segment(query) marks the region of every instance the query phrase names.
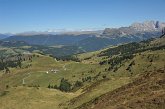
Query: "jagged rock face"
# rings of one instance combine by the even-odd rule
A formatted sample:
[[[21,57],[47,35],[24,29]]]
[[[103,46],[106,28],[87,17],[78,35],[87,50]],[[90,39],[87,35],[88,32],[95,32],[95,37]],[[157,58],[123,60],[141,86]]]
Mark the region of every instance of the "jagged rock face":
[[[128,27],[114,28],[106,28],[103,33],[102,36],[112,38],[127,36],[136,36],[138,33],[138,35],[141,34],[142,36],[146,34],[151,33],[153,34],[154,32],[158,33],[156,32],[161,32],[162,28],[165,27],[165,23],[163,23],[158,21],[154,22],[156,21],[146,21],[142,23],[133,23],[132,25]]]
[[[127,35],[134,34],[137,32],[135,30],[129,27],[123,27],[119,28],[106,28],[103,33],[103,36],[107,36],[116,37],[126,36]]]
[[[158,31],[162,29],[164,26],[165,28],[165,23],[162,23],[158,21],[154,22],[156,21],[146,21],[142,23],[134,23],[129,27],[133,28],[138,31]]]
[[[155,22],[153,21],[147,21],[143,23],[134,23],[129,27],[133,28],[138,31],[151,31],[155,30]]]
[[[110,29],[111,28],[106,28],[103,33],[103,35],[117,36],[123,35],[125,33],[123,32],[118,29],[114,28]]]

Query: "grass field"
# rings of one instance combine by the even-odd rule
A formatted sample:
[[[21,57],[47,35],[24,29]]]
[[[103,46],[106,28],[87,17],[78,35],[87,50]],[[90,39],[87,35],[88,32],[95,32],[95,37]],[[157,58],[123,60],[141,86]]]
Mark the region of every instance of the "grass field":
[[[1,109],[53,109],[59,109],[59,104],[64,102],[78,95],[76,94],[78,93],[65,93],[57,90],[53,90],[46,88],[38,88],[40,89],[25,87],[20,86],[18,87],[14,87],[7,90],[7,95],[1,96],[0,99],[0,103]]]
[[[50,84],[58,85],[59,81],[64,77],[70,81],[71,82],[73,82],[81,78],[78,77],[81,77],[83,72],[87,72],[88,70],[96,67],[98,65],[92,65],[88,64],[78,63],[70,61],[71,62],[61,61],[57,61],[50,57],[40,55],[39,57],[35,57],[32,61],[33,62],[27,61],[29,62],[25,62],[22,64],[26,66],[27,63],[30,63],[32,66],[28,68],[16,68],[10,69],[11,71],[11,73],[7,75],[4,75],[1,81],[0,82],[1,85],[4,84],[13,86],[22,85],[22,79],[28,76],[30,72],[30,77],[26,78],[25,82],[26,82],[27,85],[33,84],[43,86],[41,87],[46,87]],[[51,72],[47,73],[45,72],[52,70],[50,69],[54,69],[59,70],[55,73]],[[74,79],[73,77],[74,75]]]
[[[144,74],[147,72],[157,71],[158,69],[165,68],[165,50],[165,49],[152,51],[148,50],[141,53],[136,53],[132,59],[123,60],[120,64],[116,64],[117,70],[115,71],[111,70],[107,70],[111,65],[109,64],[99,65],[100,61],[106,60],[110,57],[102,56],[98,55],[101,51],[87,53],[76,55],[82,62],[66,61],[57,61],[53,58],[45,55],[35,54],[36,56],[31,59],[33,60],[24,61],[22,64],[22,68],[10,68],[11,73],[5,75],[3,71],[0,72],[0,108],[5,109],[37,109],[35,108],[44,109],[73,109],[80,106],[80,107],[86,103],[90,102],[91,100],[96,99],[106,93],[109,93],[125,85],[130,83],[136,79],[139,75]],[[47,88],[49,84],[59,86],[60,82],[62,78],[67,79],[73,86],[77,80],[83,83],[82,87],[77,89],[70,92],[61,92],[60,90],[52,89]],[[90,76],[91,77],[91,81],[83,81],[83,79]],[[159,42],[152,42],[152,45]],[[133,61],[134,65],[130,65]],[[50,70],[58,70],[55,72]],[[129,70],[126,69],[130,66]],[[30,67],[26,67],[29,65],[30,63]]]

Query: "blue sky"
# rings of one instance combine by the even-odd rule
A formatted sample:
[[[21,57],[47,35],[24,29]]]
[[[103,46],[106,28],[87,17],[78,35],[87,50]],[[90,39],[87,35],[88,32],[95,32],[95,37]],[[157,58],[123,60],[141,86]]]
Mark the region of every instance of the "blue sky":
[[[15,33],[27,31],[46,31],[50,29],[67,29],[72,30],[85,29],[94,28],[98,29],[108,27],[114,27],[127,26],[134,22],[141,22],[147,20],[156,20],[165,21],[165,15],[164,10],[165,0],[0,0],[0,33],[4,33],[9,32]]]

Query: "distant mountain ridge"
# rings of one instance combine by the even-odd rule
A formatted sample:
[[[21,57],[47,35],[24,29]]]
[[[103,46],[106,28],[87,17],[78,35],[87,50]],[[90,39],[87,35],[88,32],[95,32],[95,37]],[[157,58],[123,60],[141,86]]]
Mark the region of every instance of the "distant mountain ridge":
[[[93,36],[89,34],[88,36],[88,34],[74,35],[63,34],[57,35],[46,34],[43,34],[39,35],[29,35],[31,36],[18,35],[12,36],[3,40],[8,41],[24,41],[30,44],[39,45],[45,45],[49,46],[60,45],[71,45],[75,43],[88,37],[89,37]]]
[[[30,31],[14,34],[18,36],[18,35],[21,36],[26,36],[41,35],[49,35],[47,34],[52,35],[62,35],[60,34],[74,35],[89,34],[97,34],[95,35],[100,34],[104,31],[102,30],[94,30],[90,29],[92,30],[76,30],[78,31],[74,30],[75,31],[71,30],[73,31],[65,30],[55,30],[41,31]]]
[[[102,36],[103,37],[113,38],[127,36],[136,36],[138,33],[138,36],[143,36],[141,35],[150,34],[150,32],[152,37],[155,33],[157,36],[157,33],[161,33],[162,28],[165,27],[165,23],[164,22],[154,21],[146,21],[142,23],[134,23],[132,24],[128,27],[112,28],[106,28],[103,33]]]
[[[55,34],[57,35],[49,34],[40,34],[30,35],[20,34],[9,37],[3,40],[6,41],[24,41],[30,44],[39,45],[53,46],[58,45],[73,46],[77,46],[81,48],[86,51],[93,51],[97,50],[113,45],[117,45],[125,43],[133,42],[137,42],[148,39],[157,37],[161,35],[161,31],[164,26],[165,28],[165,24],[164,22],[156,21],[146,21],[142,23],[134,23],[131,25],[127,27],[113,28],[107,28],[103,31],[90,31],[74,32],[70,32],[63,34]]]
[[[0,34],[0,40],[3,39],[4,39],[8,37],[13,35],[10,34]]]
[[[130,27],[138,31],[160,31],[164,26],[165,28],[165,23],[164,22],[156,21],[146,21],[142,23],[133,23]]]
[[[1,41],[0,39],[0,46],[9,47],[16,47],[25,46],[29,46],[29,44],[23,41]]]

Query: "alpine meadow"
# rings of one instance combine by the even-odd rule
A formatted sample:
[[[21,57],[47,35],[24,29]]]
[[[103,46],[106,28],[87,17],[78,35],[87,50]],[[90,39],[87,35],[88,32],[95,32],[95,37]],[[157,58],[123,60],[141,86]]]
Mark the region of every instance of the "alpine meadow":
[[[165,13],[163,15],[165,0],[108,0],[0,0],[0,109],[165,109]]]

